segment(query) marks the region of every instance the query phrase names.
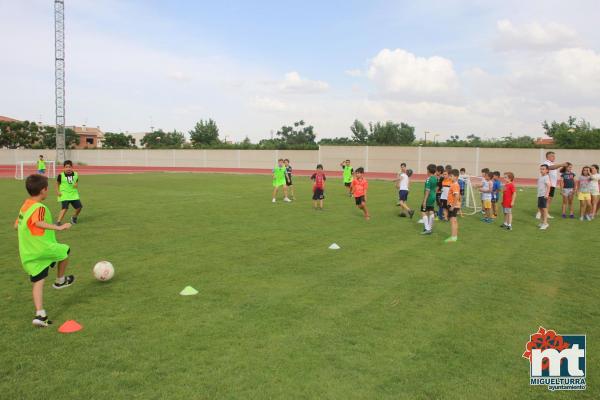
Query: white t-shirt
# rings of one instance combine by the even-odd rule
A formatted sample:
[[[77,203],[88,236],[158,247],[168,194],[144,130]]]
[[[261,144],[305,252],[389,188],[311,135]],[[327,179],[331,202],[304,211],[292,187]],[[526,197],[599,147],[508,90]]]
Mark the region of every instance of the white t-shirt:
[[[537,182],[537,196],[540,197],[545,197],[546,193],[546,186],[547,182],[551,181],[548,175],[543,175],[545,176],[539,176]]]
[[[405,173],[400,172],[398,176],[400,180],[399,183],[399,190],[403,190],[408,191],[409,189],[409,178],[407,174]]]
[[[591,191],[592,195],[599,195],[600,193],[599,180],[600,182],[600,174],[594,174],[592,175],[591,176]]]
[[[558,182],[558,169],[553,169],[555,170],[550,169],[548,174],[551,183],[551,187],[556,187]],[[553,166],[554,164],[555,163],[549,160],[545,160],[543,164],[547,165],[549,167]]]
[[[485,190],[487,192],[481,192],[481,199],[484,200],[491,200],[492,198],[492,193],[487,191],[491,189],[491,182],[487,180],[484,179],[482,183],[482,189]]]

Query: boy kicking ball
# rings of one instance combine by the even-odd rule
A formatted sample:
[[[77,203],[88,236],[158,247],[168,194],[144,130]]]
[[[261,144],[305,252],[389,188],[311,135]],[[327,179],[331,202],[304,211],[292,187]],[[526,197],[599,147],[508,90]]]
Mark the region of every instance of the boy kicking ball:
[[[78,190],[78,184],[79,178],[77,172],[73,170],[73,164],[69,159],[63,162],[63,172],[57,176],[56,188],[59,199],[61,203],[61,209],[56,224],[60,225],[70,205],[76,210],[71,218],[71,224],[76,224],[79,215],[82,209],[82,204],[80,200],[80,196]]]
[[[354,196],[357,207],[363,211],[365,219],[369,221],[370,217],[366,204],[367,198],[368,183],[364,176],[364,170],[361,166],[355,170],[355,176],[352,182],[350,190],[351,194]]]
[[[53,224],[50,210],[41,202],[47,198],[48,192],[48,179],[44,176],[35,174],[28,177],[26,181],[26,189],[30,196],[23,204],[14,226],[18,231],[19,251],[23,268],[31,276],[33,300],[35,308],[35,316],[32,322],[34,326],[45,327],[52,323],[49,319],[43,306],[43,296],[44,282],[50,268],[54,268],[58,264],[56,282],[52,285],[56,289],[61,289],[70,286],[74,281],[74,275],[65,276],[65,272],[68,265],[69,246],[56,241],[55,231],[70,229],[71,224],[67,223],[60,226]]]

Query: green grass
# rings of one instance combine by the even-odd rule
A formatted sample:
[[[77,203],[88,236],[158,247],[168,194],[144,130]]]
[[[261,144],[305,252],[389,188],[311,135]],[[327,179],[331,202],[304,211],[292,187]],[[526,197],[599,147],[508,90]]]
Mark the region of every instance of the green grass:
[[[48,329],[33,329],[29,281],[19,264],[16,235],[11,226],[25,194],[22,182],[0,179],[0,310],[0,398],[13,399],[46,398],[75,399],[264,399],[483,399],[600,398],[600,314],[599,223],[555,220],[545,233],[536,229],[534,192],[526,189],[518,196],[512,233],[480,222],[478,217],[461,218],[459,243],[443,244],[450,231],[448,224],[436,223],[432,237],[422,237],[416,219],[398,218],[394,190],[390,182],[371,182],[368,200],[373,220],[365,221],[337,179],[329,182],[324,213],[311,210],[310,183],[306,178],[296,178],[298,201],[291,204],[270,203],[270,178],[261,176],[182,174],[83,176],[80,184],[85,207],[78,226],[57,236],[72,247],[71,272],[78,276],[75,286],[58,292],[46,282],[45,307],[56,324]],[[580,393],[551,393],[544,387],[529,387],[528,361],[521,357],[527,339],[540,325],[564,333],[587,333],[588,390]],[[95,262],[106,259],[115,263],[116,277],[108,283],[95,282],[90,271]],[[68,319],[77,319],[85,330],[71,335],[58,334],[56,326]],[[422,184],[414,184],[410,202],[414,207],[421,199]],[[185,297],[177,295],[188,284],[199,290],[198,296]],[[338,251],[327,250],[334,241],[343,248]],[[55,216],[58,204],[48,199]]]

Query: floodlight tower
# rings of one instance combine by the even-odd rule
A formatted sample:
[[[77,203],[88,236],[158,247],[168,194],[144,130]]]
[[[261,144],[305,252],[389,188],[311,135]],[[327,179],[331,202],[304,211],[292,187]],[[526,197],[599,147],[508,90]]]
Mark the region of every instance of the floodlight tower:
[[[65,44],[64,21],[64,0],[54,0],[55,29],[55,101],[56,113],[56,159],[59,163],[64,161],[66,157],[65,122]]]

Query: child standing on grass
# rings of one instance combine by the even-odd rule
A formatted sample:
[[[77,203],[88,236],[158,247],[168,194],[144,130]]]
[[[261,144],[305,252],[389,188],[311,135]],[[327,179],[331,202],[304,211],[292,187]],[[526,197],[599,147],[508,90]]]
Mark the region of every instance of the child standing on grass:
[[[481,171],[481,182],[478,186],[477,184],[478,187],[482,187],[487,178],[487,174],[488,174],[490,170],[487,168],[483,168]],[[481,203],[482,207],[481,209],[481,213],[485,215],[485,210],[483,196],[481,199]]]
[[[402,209],[400,216],[406,216],[405,211],[406,211],[411,219],[414,215],[414,211],[408,206],[407,201],[409,193],[409,181],[412,174],[412,170],[406,168],[406,164],[402,162],[401,166],[401,170],[396,181],[397,187],[398,189],[399,201],[397,205],[401,207]]]
[[[352,181],[350,190],[354,197],[357,207],[363,211],[365,219],[369,221],[370,217],[366,204],[367,198],[368,183],[364,176],[364,170],[362,167],[358,167],[354,174],[354,178]]]
[[[340,164],[343,170],[343,182],[348,191],[348,195],[351,197],[352,196],[351,187],[352,182],[354,174],[354,171],[351,165],[351,160],[347,159]]]
[[[295,200],[295,189],[293,185],[292,178],[292,167],[291,167],[289,159],[285,159],[284,161],[284,165],[286,170],[285,178],[286,182],[286,187],[288,191],[289,194],[291,190],[291,196],[292,200]]]
[[[421,205],[422,219],[424,226],[423,235],[431,235],[433,226],[436,200],[437,183],[437,179],[436,175],[437,169],[435,164],[429,164],[427,167],[427,174],[428,176],[425,182],[424,189],[424,197]]]
[[[324,173],[322,164],[318,164],[316,168],[316,172],[312,175],[310,179],[314,181],[313,188],[313,205],[315,210],[323,210],[324,196],[324,191],[326,178]]]
[[[448,202],[450,187],[453,181],[451,177],[451,168],[450,171],[446,170],[442,171],[442,177],[441,175],[442,183],[440,198],[440,206],[441,214],[437,216],[443,221],[448,221],[448,210],[449,202]]]
[[[459,176],[459,171],[456,169],[452,169],[450,173],[451,178],[452,182],[449,189],[448,198],[448,217],[451,224],[451,236],[445,240],[446,243],[450,243],[458,241],[458,224],[457,215],[461,208],[461,203],[460,186],[458,182]]]
[[[479,190],[481,193],[481,199],[484,215],[481,221],[487,223],[493,223],[492,214],[492,205],[491,201],[492,197],[492,182],[493,174],[489,171],[483,175],[483,181]]]
[[[276,196],[279,189],[281,187],[283,188],[284,196],[284,201],[289,202],[291,201],[288,197],[286,182],[286,169],[284,165],[284,160],[279,158],[278,164],[273,170],[273,185],[272,202],[275,203],[276,201]]]
[[[44,175],[35,174],[28,177],[25,184],[26,189],[30,196],[23,204],[14,225],[18,232],[19,249],[20,257],[24,270],[29,274],[32,285],[32,292],[35,309],[35,315],[32,322],[34,326],[47,327],[51,323],[43,306],[43,296],[44,282],[50,268],[54,268],[58,264],[56,282],[52,285],[56,289],[61,289],[70,286],[74,281],[74,275],[65,276],[65,272],[68,265],[69,246],[56,242],[55,231],[70,229],[71,224],[67,223],[60,226],[53,224],[50,210],[41,202],[47,198],[48,192],[48,180]]]
[[[569,211],[569,218],[574,219],[574,212],[573,203],[575,188],[575,175],[572,171],[573,166],[568,161],[567,166],[560,168],[560,174],[559,187],[561,188],[561,192],[563,200],[562,205],[562,218],[567,218],[567,207]]]
[[[598,210],[598,206],[600,199],[600,188],[599,184],[600,180],[600,167],[594,163],[590,168],[591,186],[591,199],[592,209],[590,215],[591,219],[594,219],[596,215]]]
[[[39,155],[39,158],[37,164],[37,170],[38,174],[43,175],[45,175],[46,170],[46,166],[45,162],[44,157],[43,155]]]
[[[494,171],[493,173],[492,186],[492,210],[493,218],[497,218],[497,204],[499,199],[501,188],[500,176],[500,172],[498,171]]]
[[[577,186],[576,190],[578,194],[578,199],[580,203],[580,221],[591,220],[590,214],[592,209],[591,198],[591,187],[592,183],[591,176],[591,170],[589,166],[583,166],[581,174],[577,182]]]
[[[502,203],[503,212],[504,216],[504,222],[500,227],[508,230],[512,230],[512,210],[514,206],[517,194],[516,189],[514,183],[514,174],[511,172],[505,172],[504,175],[505,184],[504,189]]]
[[[459,180],[458,180],[460,188],[460,192],[462,204],[461,204],[464,208],[465,204],[465,193],[467,182],[469,178],[467,174],[466,173],[466,169],[464,168],[460,168],[459,173]],[[462,209],[461,207],[460,215],[462,216]]]
[[[436,205],[438,206],[438,210],[436,214],[435,213],[435,218],[439,219],[443,219],[443,209],[441,201],[442,188],[443,182],[443,176],[444,168],[441,164],[436,167]]]
[[[540,175],[537,182],[538,210],[540,214],[542,222],[540,223],[539,227],[541,230],[545,230],[549,227],[548,220],[548,211],[547,204],[550,193],[551,183],[550,177],[548,176],[549,170],[548,166],[545,164],[540,165]]]
[[[61,203],[61,209],[56,224],[60,225],[70,205],[76,210],[71,218],[71,224],[76,224],[78,221],[78,217],[82,209],[82,204],[80,200],[80,196],[78,190],[78,182],[79,178],[77,172],[73,170],[73,165],[71,160],[65,160],[63,164],[63,171],[57,176],[56,185],[56,189],[59,200]]]

